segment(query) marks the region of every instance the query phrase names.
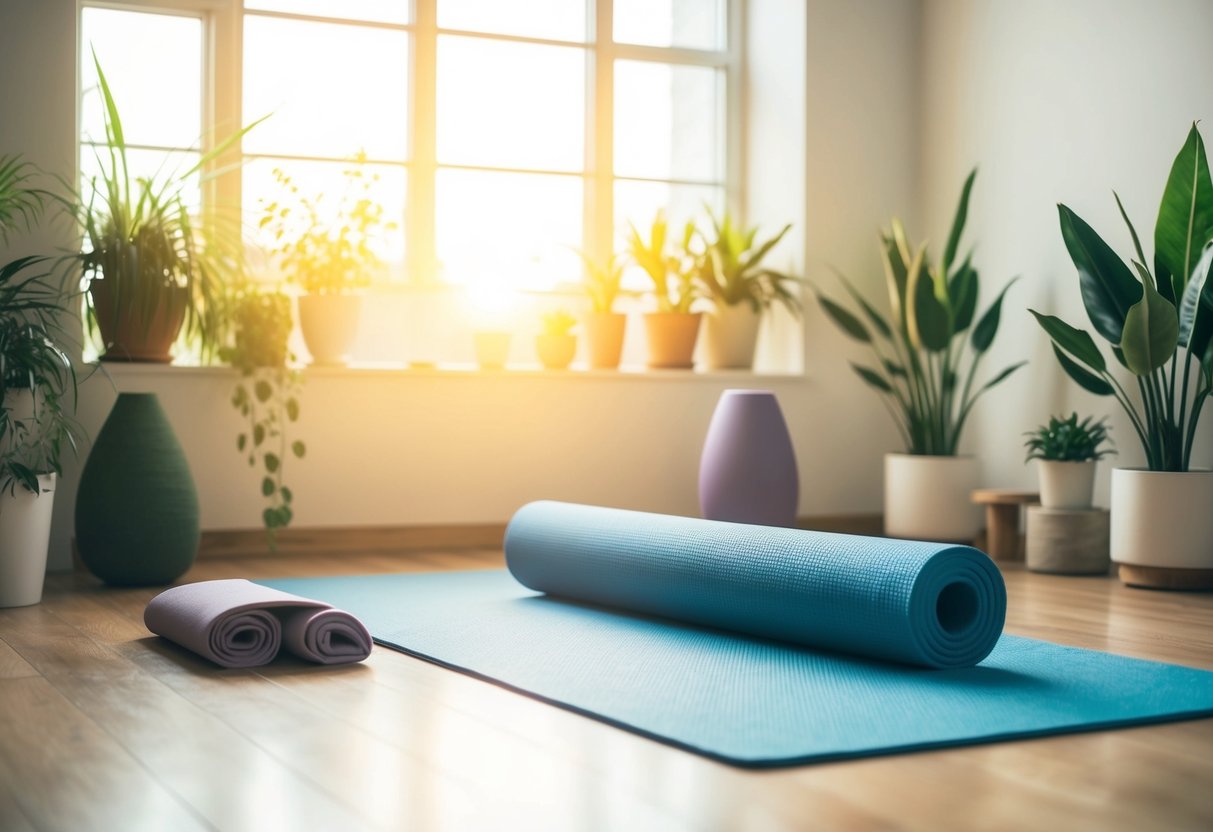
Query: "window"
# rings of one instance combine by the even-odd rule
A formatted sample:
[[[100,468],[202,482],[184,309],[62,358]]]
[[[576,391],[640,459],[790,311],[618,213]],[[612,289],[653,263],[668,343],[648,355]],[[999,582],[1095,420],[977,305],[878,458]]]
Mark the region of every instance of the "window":
[[[244,226],[256,242],[259,207],[278,193],[273,171],[282,168],[303,191],[321,193],[337,188],[350,157],[362,153],[375,182],[373,195],[393,225],[375,244],[387,267],[381,281],[409,285],[462,285],[545,291],[567,286],[581,275],[578,248],[596,257],[620,248],[629,221],[646,224],[660,207],[678,224],[724,206],[740,167],[727,125],[736,123],[738,51],[727,29],[729,0],[320,0],[161,0],[115,8],[85,7],[82,12],[82,149],[98,138],[99,110],[90,83],[90,44],[98,50],[129,126],[128,137],[154,158],[165,150],[196,159],[202,135],[219,134],[272,113],[243,140],[244,165],[221,190],[241,208]]]

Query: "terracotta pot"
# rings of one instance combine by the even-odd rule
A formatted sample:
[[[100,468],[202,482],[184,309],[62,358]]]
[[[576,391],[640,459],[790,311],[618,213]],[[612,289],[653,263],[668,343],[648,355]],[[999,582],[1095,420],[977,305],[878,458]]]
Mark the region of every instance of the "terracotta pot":
[[[1166,588],[1213,589],[1213,471],[1159,472],[1140,469],[1116,468],[1111,473],[1111,559],[1118,564],[1121,578],[1126,584]]]
[[[980,486],[980,461],[974,456],[942,456],[887,454],[885,458],[884,511],[885,534],[890,537],[935,541],[972,543],[982,526],[983,518],[982,508],[971,501],[971,492]]]
[[[362,296],[353,294],[307,294],[298,298],[300,326],[313,365],[343,365],[347,363],[357,334],[362,308]]]
[[[89,291],[105,351],[101,357],[102,361],[166,363],[171,362],[170,350],[182,327],[187,309],[188,290],[181,287],[168,286],[154,297],[154,309],[136,293],[115,293],[112,280],[98,278],[90,281]]]
[[[705,316],[705,331],[706,363],[708,369],[750,369],[753,364],[762,313],[754,311],[747,301],[734,305],[718,305],[716,309]]]
[[[575,335],[569,334],[541,334],[536,337],[536,351],[541,362],[546,369],[560,370],[567,369],[573,360],[576,352],[577,340]]]
[[[627,317],[624,313],[591,313],[586,317],[585,324],[589,348],[589,357],[590,367],[594,369],[618,369],[621,360]]]
[[[693,356],[698,336],[702,313],[647,313],[644,317],[648,347],[648,366],[652,368],[675,369],[689,369],[694,367]]]

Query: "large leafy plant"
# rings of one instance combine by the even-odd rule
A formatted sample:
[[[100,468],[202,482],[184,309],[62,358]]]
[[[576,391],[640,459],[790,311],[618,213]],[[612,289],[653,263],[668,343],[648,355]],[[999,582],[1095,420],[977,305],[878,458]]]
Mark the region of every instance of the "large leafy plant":
[[[630,221],[627,236],[627,250],[630,257],[651,279],[658,312],[687,314],[697,295],[694,280],[696,273],[694,259],[689,252],[696,228],[692,222],[685,223],[681,240],[671,245],[669,237],[669,224],[664,211],[659,210],[650,225],[647,239]]]
[[[1077,269],[1083,303],[1094,330],[1111,345],[1113,359],[1135,379],[1138,394],[1136,401],[1124,387],[1090,334],[1055,317],[1031,310],[1052,341],[1054,351],[1065,372],[1083,388],[1098,395],[1113,396],[1125,410],[1142,445],[1150,471],[1188,471],[1201,410],[1213,387],[1213,258],[1213,185],[1203,142],[1195,123],[1170,170],[1155,227],[1153,270],[1149,268],[1137,233],[1117,194],[1115,198],[1136,252],[1129,267],[1087,223],[1065,205],[1058,205],[1062,238]]]
[[[1000,323],[1001,306],[1011,280],[981,315],[976,315],[980,279],[969,254],[959,261],[957,256],[967,216],[969,199],[975,176],[975,169],[965,182],[943,256],[936,265],[929,261],[926,243],[911,248],[901,221],[894,219],[890,231],[881,233],[880,244],[891,311],[888,317],[866,299],[842,273],[837,274],[859,314],[815,290],[824,312],[846,335],[869,346],[875,360],[871,365],[851,364],[856,373],[882,396],[898,427],[908,453],[923,455],[955,455],[969,415],[978,399],[1027,362],[1013,363],[977,387],[978,370],[995,337]]]
[[[774,236],[762,242],[757,241],[758,227],[747,229],[737,225],[727,211],[719,219],[709,210],[713,236],[710,240],[704,234],[704,248],[697,261],[697,277],[707,293],[718,305],[732,306],[747,302],[756,313],[765,309],[778,300],[793,314],[799,314],[800,300],[789,287],[797,283],[796,279],[784,273],[762,266],[762,261],[790,230],[791,224],[786,225]]]
[[[63,201],[84,232],[84,251],[67,262],[77,264],[85,282],[106,281],[112,302],[114,322],[130,311],[146,328],[161,310],[184,307],[184,331],[198,343],[204,356],[211,354],[222,342],[224,320],[220,312],[225,283],[239,273],[243,257],[243,244],[238,222],[225,222],[216,214],[204,223],[198,221],[183,197],[197,175],[235,144],[257,121],[218,142],[191,167],[172,166],[167,159],[161,169],[149,177],[133,176],[128,160],[128,147],[119,110],[96,54],[94,59],[102,101],[106,143],[93,149],[100,174],[89,179],[80,191],[65,183],[72,197]],[[95,302],[88,305],[89,326],[97,333],[100,322]],[[200,174],[203,182],[226,170]]]

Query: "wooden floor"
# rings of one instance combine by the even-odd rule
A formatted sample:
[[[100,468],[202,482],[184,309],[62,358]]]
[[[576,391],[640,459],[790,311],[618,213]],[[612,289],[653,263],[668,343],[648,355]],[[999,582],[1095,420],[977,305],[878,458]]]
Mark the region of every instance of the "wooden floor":
[[[720,829],[969,829],[1096,830],[1213,829],[1213,719],[759,772],[741,770],[693,756],[380,647],[365,665],[326,670],[285,660],[254,671],[221,670],[148,634],[140,616],[153,590],[109,590],[85,575],[52,576],[42,605],[0,611],[0,830],[235,830],[478,829],[565,830]],[[1008,631],[1074,645],[1213,669],[1213,595],[1155,593],[1124,588],[1112,579],[1038,576],[1010,567]],[[203,560],[185,580],[496,567],[502,563],[499,551],[427,554]]]

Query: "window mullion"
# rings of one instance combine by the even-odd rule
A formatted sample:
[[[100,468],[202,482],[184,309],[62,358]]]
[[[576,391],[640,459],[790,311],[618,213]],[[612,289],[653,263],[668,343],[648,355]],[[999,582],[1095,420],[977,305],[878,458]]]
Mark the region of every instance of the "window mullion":
[[[412,37],[412,66],[409,111],[410,137],[406,219],[408,278],[413,283],[427,285],[438,281],[437,268],[435,226],[436,129],[437,37],[436,0],[413,0],[415,28]]]
[[[745,19],[744,0],[726,0],[726,29],[728,62],[724,72],[724,123],[722,133],[724,141],[725,159],[726,204],[735,215],[746,221],[747,206],[745,198],[746,189],[742,187],[746,163],[746,126],[748,122],[744,95],[745,75],[744,47],[745,39],[744,23]]]
[[[209,15],[206,28],[207,42],[204,55],[209,64],[203,74],[207,88],[204,95],[203,134],[201,141],[202,153],[208,152],[220,138],[240,129],[243,123],[242,103],[243,83],[243,31],[242,0],[229,0]],[[240,175],[217,176],[206,185],[203,194],[203,203],[209,213],[228,212],[237,217],[241,211],[242,183]],[[214,170],[237,165],[242,157],[242,142],[238,140],[222,156],[211,163],[210,168]]]
[[[612,39],[613,15],[613,0],[587,0],[593,19],[593,50],[589,58],[592,69],[587,99],[587,184],[584,240],[588,253],[597,262],[604,262],[614,249],[613,138],[613,79],[615,54]]]

